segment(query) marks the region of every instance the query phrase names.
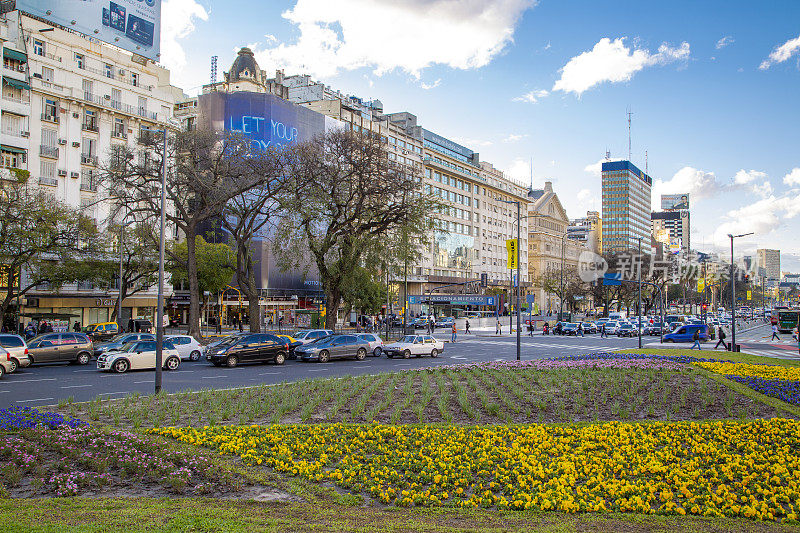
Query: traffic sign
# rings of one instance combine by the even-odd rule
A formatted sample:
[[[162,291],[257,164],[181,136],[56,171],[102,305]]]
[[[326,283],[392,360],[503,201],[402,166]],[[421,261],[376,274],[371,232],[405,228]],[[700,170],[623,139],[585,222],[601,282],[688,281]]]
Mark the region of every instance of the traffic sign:
[[[516,239],[507,239],[506,242],[507,251],[508,255],[507,260],[507,268],[511,270],[517,268],[518,256],[518,248]]]

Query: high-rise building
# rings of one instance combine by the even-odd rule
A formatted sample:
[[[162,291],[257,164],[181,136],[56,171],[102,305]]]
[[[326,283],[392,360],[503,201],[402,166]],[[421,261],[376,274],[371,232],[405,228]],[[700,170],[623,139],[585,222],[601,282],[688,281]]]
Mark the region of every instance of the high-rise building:
[[[622,161],[607,161],[602,163],[602,197],[603,243],[602,248],[604,252],[618,252],[638,248],[639,239],[641,239],[643,250],[651,250],[651,195],[652,179],[629,161]]]
[[[690,216],[688,210],[676,210],[674,211],[653,212],[651,215],[652,235],[655,240],[665,245],[665,250],[674,253],[682,252],[688,254],[690,250]]]
[[[602,253],[602,220],[598,211],[587,211],[587,216],[580,218],[571,220],[567,229],[569,239],[581,242],[597,253]]]
[[[780,250],[768,249],[757,249],[757,260],[760,267],[765,269],[765,273],[767,281],[775,281],[780,280],[781,276],[780,261]]]

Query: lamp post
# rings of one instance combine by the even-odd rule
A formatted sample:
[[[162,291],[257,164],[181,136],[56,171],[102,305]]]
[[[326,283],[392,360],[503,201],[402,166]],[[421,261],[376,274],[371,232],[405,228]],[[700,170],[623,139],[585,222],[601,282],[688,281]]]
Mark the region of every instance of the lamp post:
[[[162,386],[162,372],[164,332],[163,319],[164,295],[165,231],[166,205],[167,144],[168,142],[168,136],[166,127],[162,130],[163,136],[163,143],[161,177],[160,206],[159,262],[158,281],[158,293],[156,319],[156,350],[155,373],[155,384],[154,391],[157,395],[161,390]]]
[[[638,340],[638,348],[641,349],[642,347],[642,340],[641,317],[642,317],[641,310],[641,283],[642,285],[641,276],[642,265],[641,262],[642,258],[641,237],[639,237],[638,240],[639,257],[638,276],[638,291],[637,316]]]
[[[730,241],[731,256],[730,273],[731,299],[731,341],[729,351],[735,351],[736,335],[736,303],[735,290],[734,267],[734,239],[750,235],[753,235],[753,232],[736,235],[728,234]]]
[[[560,301],[558,322],[562,320],[563,310],[564,283],[565,252],[565,241],[569,233],[564,233],[561,239],[561,256],[560,289],[560,293],[559,297]]]

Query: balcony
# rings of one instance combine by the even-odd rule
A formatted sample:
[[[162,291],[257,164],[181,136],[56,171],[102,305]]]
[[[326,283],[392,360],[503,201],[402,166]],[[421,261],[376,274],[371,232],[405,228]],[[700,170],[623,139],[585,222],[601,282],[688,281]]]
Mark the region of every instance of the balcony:
[[[128,85],[134,86],[147,91],[152,92],[155,86],[151,85],[146,85],[139,83],[134,83],[132,79],[126,76],[119,75],[119,72],[112,72],[110,76],[104,69],[100,69],[84,65],[81,69],[95,74],[99,76],[121,82]]]
[[[98,164],[98,157],[94,155],[85,154],[81,154],[81,163],[87,165],[97,166]]]
[[[58,186],[58,182],[57,178],[51,177],[46,177],[42,176],[41,178],[40,176],[38,181],[40,185],[43,185],[56,187]]]
[[[54,146],[40,145],[40,156],[45,157],[53,158],[57,159],[59,155],[59,148]]]
[[[97,192],[98,187],[96,183],[88,182],[82,182],[80,185],[80,189],[81,191],[90,192]]]
[[[50,114],[45,113],[41,114],[41,120],[44,121],[53,123],[57,124],[61,121],[60,120],[59,116],[56,114]]]
[[[123,131],[113,131],[112,133],[112,137],[114,138],[123,139],[127,139],[127,134]]]
[[[85,120],[82,124],[82,131],[98,132],[99,130],[99,124],[97,120]]]

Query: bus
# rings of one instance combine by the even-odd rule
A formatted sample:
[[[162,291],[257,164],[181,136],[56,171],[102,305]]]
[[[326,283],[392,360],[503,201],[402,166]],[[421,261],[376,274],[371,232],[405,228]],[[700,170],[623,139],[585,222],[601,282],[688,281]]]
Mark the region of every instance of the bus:
[[[777,327],[780,333],[791,333],[795,327],[800,326],[800,310],[779,310],[778,315]]]

